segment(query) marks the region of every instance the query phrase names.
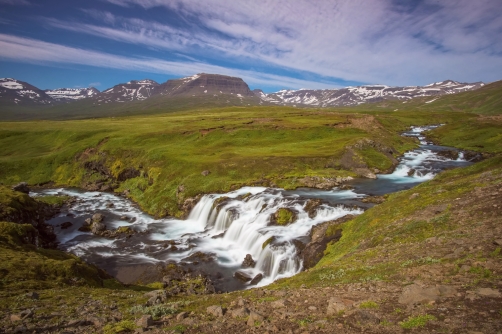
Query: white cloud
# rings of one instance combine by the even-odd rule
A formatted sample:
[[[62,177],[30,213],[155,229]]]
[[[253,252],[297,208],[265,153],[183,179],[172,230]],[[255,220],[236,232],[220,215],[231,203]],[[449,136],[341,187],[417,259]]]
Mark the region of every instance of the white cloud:
[[[408,84],[421,84],[448,78],[467,81],[482,79],[487,81],[500,79],[502,75],[502,22],[499,18],[502,11],[502,2],[498,0],[452,0],[412,2],[399,2],[388,0],[317,1],[313,3],[307,0],[267,0],[245,1],[211,0],[107,0],[112,3],[125,7],[140,6],[147,9],[162,6],[192,20],[198,20],[204,29],[186,30],[177,29],[177,33],[183,36],[188,32],[192,35],[191,42],[204,43],[207,49],[220,51],[227,58],[236,57],[251,58],[271,65],[349,80],[397,85]],[[144,43],[158,44],[157,30],[148,24],[152,33]],[[163,46],[169,48],[187,49],[191,43],[169,40],[175,44]],[[131,33],[130,29],[120,27],[114,29]],[[405,7],[415,5],[414,9]]]
[[[0,0],[0,4],[13,5],[31,5],[31,3],[29,1],[25,0]]]
[[[117,69],[183,76],[192,75],[196,73],[215,73],[233,76],[241,77],[249,84],[260,86],[264,85],[271,86],[320,88],[326,86],[327,82],[315,82],[266,73],[228,68],[199,62],[176,62],[153,58],[141,58],[127,57],[94,51],[75,48],[57,44],[5,34],[0,34],[0,59],[38,64],[58,64],[63,63]]]
[[[93,83],[89,83],[88,87],[97,87],[101,86],[101,83],[99,82],[91,82]]]

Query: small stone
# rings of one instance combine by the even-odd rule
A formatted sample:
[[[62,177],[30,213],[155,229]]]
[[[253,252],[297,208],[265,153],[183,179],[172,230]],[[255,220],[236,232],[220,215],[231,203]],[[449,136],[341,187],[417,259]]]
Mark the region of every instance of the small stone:
[[[209,170],[203,170],[205,171],[201,172],[201,175],[206,176],[207,176],[211,173],[210,172]]]
[[[153,325],[153,320],[151,315],[143,315],[141,318],[136,321],[136,325],[139,327],[143,328],[147,328]]]
[[[92,221],[92,219],[90,218],[88,218],[84,220],[85,224],[90,225],[91,225]]]
[[[494,244],[498,246],[502,246],[502,239],[497,239],[493,241],[493,245]]]
[[[311,311],[316,311],[317,309],[318,308],[314,306],[310,306],[307,308]]]
[[[61,224],[61,229],[66,229],[72,226],[74,224],[70,222],[65,222]]]
[[[286,303],[287,303],[285,299],[281,299],[274,301],[271,303],[271,307],[274,308],[281,308],[286,307]]]
[[[34,300],[38,300],[39,298],[39,296],[37,292],[30,292],[26,294],[26,297]]]
[[[24,320],[30,318],[32,318],[34,314],[34,312],[30,309],[29,309],[22,311],[20,314],[20,315],[23,321]]]
[[[476,294],[480,295],[478,296],[491,297],[501,297],[501,293],[497,290],[489,288],[480,288],[476,290]]]
[[[223,317],[223,310],[221,306],[217,305],[214,305],[207,307],[206,312],[216,317]]]
[[[176,316],[176,320],[180,321],[184,319],[188,316],[188,313],[186,312],[182,312],[180,313]]]
[[[18,314],[14,314],[10,315],[10,321],[14,322],[19,321],[21,321],[21,316]]]
[[[249,317],[247,323],[248,326],[255,326],[256,323],[259,322],[261,323],[264,319],[264,316],[254,311],[250,311]]]
[[[330,315],[335,315],[343,311],[351,310],[354,306],[354,301],[346,299],[342,299],[337,297],[332,297],[328,302],[327,314]]]
[[[419,193],[414,193],[408,198],[411,200],[418,198],[420,195]]]
[[[231,311],[231,316],[234,318],[243,318],[247,317],[250,313],[250,311],[245,307],[241,307],[243,308],[234,309],[236,310]]]
[[[411,304],[428,303],[435,302],[439,298],[440,294],[439,288],[435,287],[423,288],[417,284],[413,284],[404,288],[402,293],[398,300],[399,304]]]

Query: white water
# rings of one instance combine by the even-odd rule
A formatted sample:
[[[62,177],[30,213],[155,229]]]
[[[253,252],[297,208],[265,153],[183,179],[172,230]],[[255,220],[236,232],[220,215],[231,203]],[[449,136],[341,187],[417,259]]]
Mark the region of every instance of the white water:
[[[367,196],[350,190],[318,190],[300,189],[293,191],[260,187],[245,187],[229,193],[205,195],[191,211],[187,220],[173,219],[155,219],[144,213],[128,200],[113,194],[66,189],[45,190],[38,194],[63,194],[73,196],[79,200],[68,211],[81,221],[96,212],[103,212],[106,217],[105,223],[110,230],[122,226],[129,226],[136,231],[145,233],[134,236],[127,241],[98,237],[76,230],[80,225],[64,231],[59,231],[58,239],[67,250],[86,259],[96,259],[96,256],[125,264],[154,263],[170,260],[180,261],[197,252],[211,253],[216,255],[216,266],[229,268],[233,271],[240,270],[253,277],[259,273],[265,275],[259,286],[266,285],[277,279],[297,274],[303,268],[293,241],[306,237],[314,225],[350,214],[359,214],[364,211],[359,208],[351,208],[341,205]],[[436,154],[435,149],[441,149],[426,142],[421,133],[431,127],[413,128],[404,135],[417,137],[422,144],[419,149],[406,153],[393,173],[388,175],[379,175],[377,180],[369,181],[362,190],[371,191],[371,187],[380,189],[388,187],[384,193],[403,189],[396,185],[422,182],[434,177],[439,170],[438,164],[453,162]],[[270,217],[281,207],[290,208],[297,213],[297,221],[289,226],[270,225]],[[327,204],[320,206],[314,219],[309,218],[304,208],[309,198],[322,198]],[[246,254],[251,254],[257,265],[253,268],[239,269]],[[164,243],[170,240],[176,240],[177,251],[169,251]],[[216,207],[215,202],[223,196],[227,198]],[[261,246],[272,237],[276,238],[265,247]],[[456,162],[464,162],[462,154]]]

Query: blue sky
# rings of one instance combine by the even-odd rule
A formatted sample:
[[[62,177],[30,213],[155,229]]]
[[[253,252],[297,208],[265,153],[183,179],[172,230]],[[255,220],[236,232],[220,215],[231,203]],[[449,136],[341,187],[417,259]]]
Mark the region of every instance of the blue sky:
[[[70,0],[0,0],[0,77],[13,77],[30,83],[42,89],[95,86],[100,91],[125,81],[148,78],[161,82],[202,72],[223,74],[242,77],[252,89],[260,88],[268,92],[284,89],[315,88],[336,88],[350,85],[383,84],[394,86],[426,84],[447,79],[466,82],[502,80],[502,1],[498,0],[276,0]]]

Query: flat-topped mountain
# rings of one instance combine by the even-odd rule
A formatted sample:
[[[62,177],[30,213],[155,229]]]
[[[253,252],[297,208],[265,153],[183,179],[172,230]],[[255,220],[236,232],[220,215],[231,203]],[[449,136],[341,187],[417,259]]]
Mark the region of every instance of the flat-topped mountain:
[[[0,103],[3,105],[47,105],[53,103],[54,99],[38,88],[28,83],[11,78],[0,78]]]
[[[209,74],[201,73],[193,76],[177,79],[169,80],[161,85],[160,90],[160,95],[173,96],[199,96],[208,94],[212,95],[231,94],[238,96],[254,97],[254,93],[249,88],[249,87],[241,78],[215,74]]]
[[[313,90],[309,89],[291,90],[282,90],[274,93],[266,94],[260,91],[256,93],[263,101],[275,104],[290,105],[301,105],[323,107],[346,106],[351,106],[371,102],[377,102],[386,99],[390,99],[407,100],[418,97],[436,96],[457,93],[476,89],[485,85],[481,82],[471,83],[461,83],[451,80],[448,80],[423,86],[416,86],[394,87],[383,85],[370,85],[337,89],[323,89]]]

